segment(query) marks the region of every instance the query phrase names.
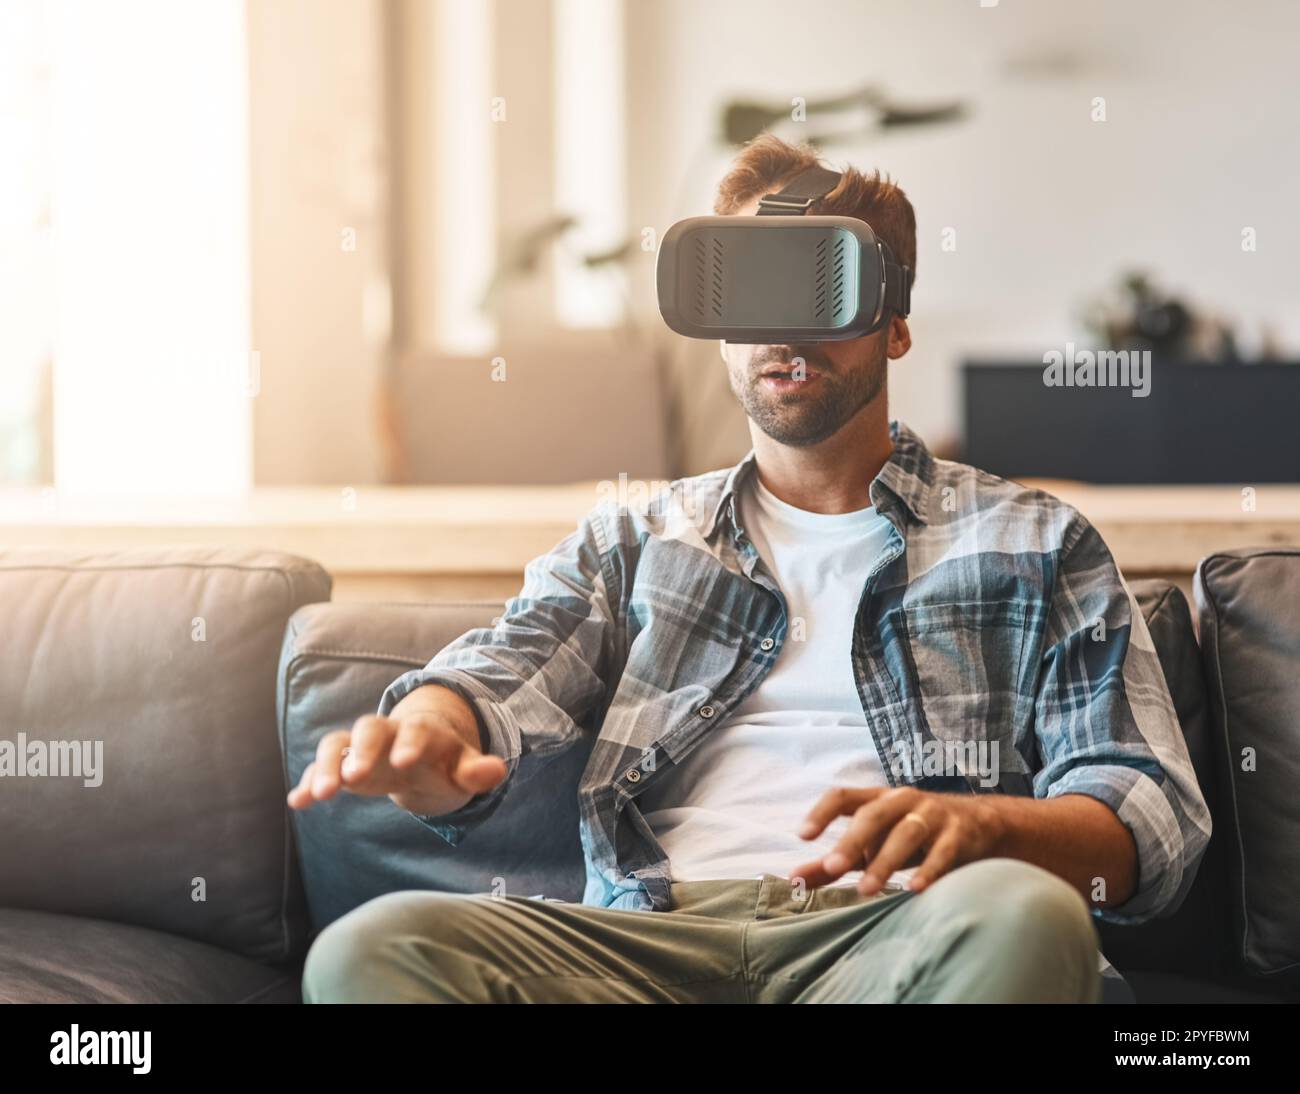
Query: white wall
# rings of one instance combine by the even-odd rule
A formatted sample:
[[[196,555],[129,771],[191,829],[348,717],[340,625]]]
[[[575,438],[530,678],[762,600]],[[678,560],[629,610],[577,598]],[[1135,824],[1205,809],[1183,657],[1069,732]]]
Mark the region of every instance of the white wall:
[[[1270,319],[1287,350],[1300,350],[1297,261],[1300,250],[1300,143],[1298,139],[1300,4],[1251,0],[1225,5],[1159,0],[1004,0],[988,9],[975,0],[806,0],[793,7],[783,0],[663,1],[630,7],[632,211],[633,223],[665,226],[678,217],[706,212],[728,156],[720,145],[707,150],[721,101],[734,94],[766,99],[811,98],[873,81],[906,100],[962,98],[973,108],[967,122],[829,147],[829,160],[885,169],[903,186],[918,211],[919,247],[911,355],[892,372],[893,409],[936,443],[952,438],[959,427],[958,360],[971,355],[1022,355],[1031,359],[1081,333],[1077,307],[1136,264],[1194,301],[1242,321],[1245,336]],[[1239,234],[1245,225],[1257,228],[1258,252],[1243,254]],[[640,272],[637,300],[654,307],[648,266]],[[1108,121],[1095,124],[1089,117],[1093,96],[1106,97]],[[944,227],[957,228],[957,253],[939,250]],[[1048,63],[1036,76],[1017,71],[1020,57]]]

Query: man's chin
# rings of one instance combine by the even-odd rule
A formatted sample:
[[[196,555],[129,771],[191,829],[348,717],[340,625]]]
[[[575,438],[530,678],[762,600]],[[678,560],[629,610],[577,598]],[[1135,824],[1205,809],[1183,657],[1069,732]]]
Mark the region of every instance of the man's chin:
[[[816,423],[795,419],[751,415],[751,419],[766,436],[783,445],[796,448],[809,447],[818,443],[830,436],[835,430],[826,431],[824,423]]]

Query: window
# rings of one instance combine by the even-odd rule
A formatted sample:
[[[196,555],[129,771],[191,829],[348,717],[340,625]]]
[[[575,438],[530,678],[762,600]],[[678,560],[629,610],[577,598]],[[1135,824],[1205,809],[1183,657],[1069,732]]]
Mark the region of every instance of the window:
[[[56,489],[73,493],[221,494],[246,488],[251,473],[249,398],[257,392],[260,365],[249,343],[247,189],[247,93],[244,6],[219,0],[178,4],[157,0],[108,4],[11,0],[0,15],[0,71],[4,73],[4,136],[16,138],[19,151],[0,189],[0,218],[6,242],[0,275],[6,300],[15,302],[16,322],[0,324],[0,356],[5,362],[3,471],[10,478],[33,478],[33,395],[44,361],[52,364],[53,475]]]

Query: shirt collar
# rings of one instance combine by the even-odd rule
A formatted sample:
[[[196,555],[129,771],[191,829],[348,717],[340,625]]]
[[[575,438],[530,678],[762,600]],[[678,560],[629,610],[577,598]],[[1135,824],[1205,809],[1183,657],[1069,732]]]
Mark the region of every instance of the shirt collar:
[[[928,499],[933,479],[932,468],[933,459],[923,441],[902,422],[891,421],[890,431],[894,446],[891,454],[870,486],[870,498],[880,513],[886,514],[897,504],[902,506],[914,519],[923,524],[928,522],[927,513]],[[706,538],[713,536],[723,513],[729,509],[734,496],[752,472],[756,464],[756,451],[752,448],[727,474],[720,496],[704,532]]]

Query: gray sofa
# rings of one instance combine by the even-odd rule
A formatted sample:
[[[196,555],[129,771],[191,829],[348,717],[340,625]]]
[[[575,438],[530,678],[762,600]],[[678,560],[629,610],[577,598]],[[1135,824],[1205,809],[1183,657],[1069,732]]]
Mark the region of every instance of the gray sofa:
[[[296,1001],[302,959],[313,932],[369,898],[396,889],[419,887],[578,899],[582,887],[574,787],[585,758],[578,749],[555,762],[550,779],[521,784],[496,815],[455,849],[385,801],[348,797],[291,817],[283,802],[322,734],[372,709],[386,683],[470,627],[489,622],[502,606],[494,601],[411,605],[329,603],[330,578],[316,563],[273,552],[189,548],[102,556],[0,551],[0,604],[6,631],[0,650],[0,744],[12,761],[23,742],[25,773],[0,775],[0,1001]],[[1202,644],[1198,644],[1184,595],[1167,582],[1137,581],[1133,589],[1150,625],[1215,822],[1215,835],[1193,891],[1176,915],[1141,927],[1102,927],[1103,948],[1145,1001],[1297,999],[1300,929],[1300,551],[1261,549],[1206,558],[1196,577]]]

